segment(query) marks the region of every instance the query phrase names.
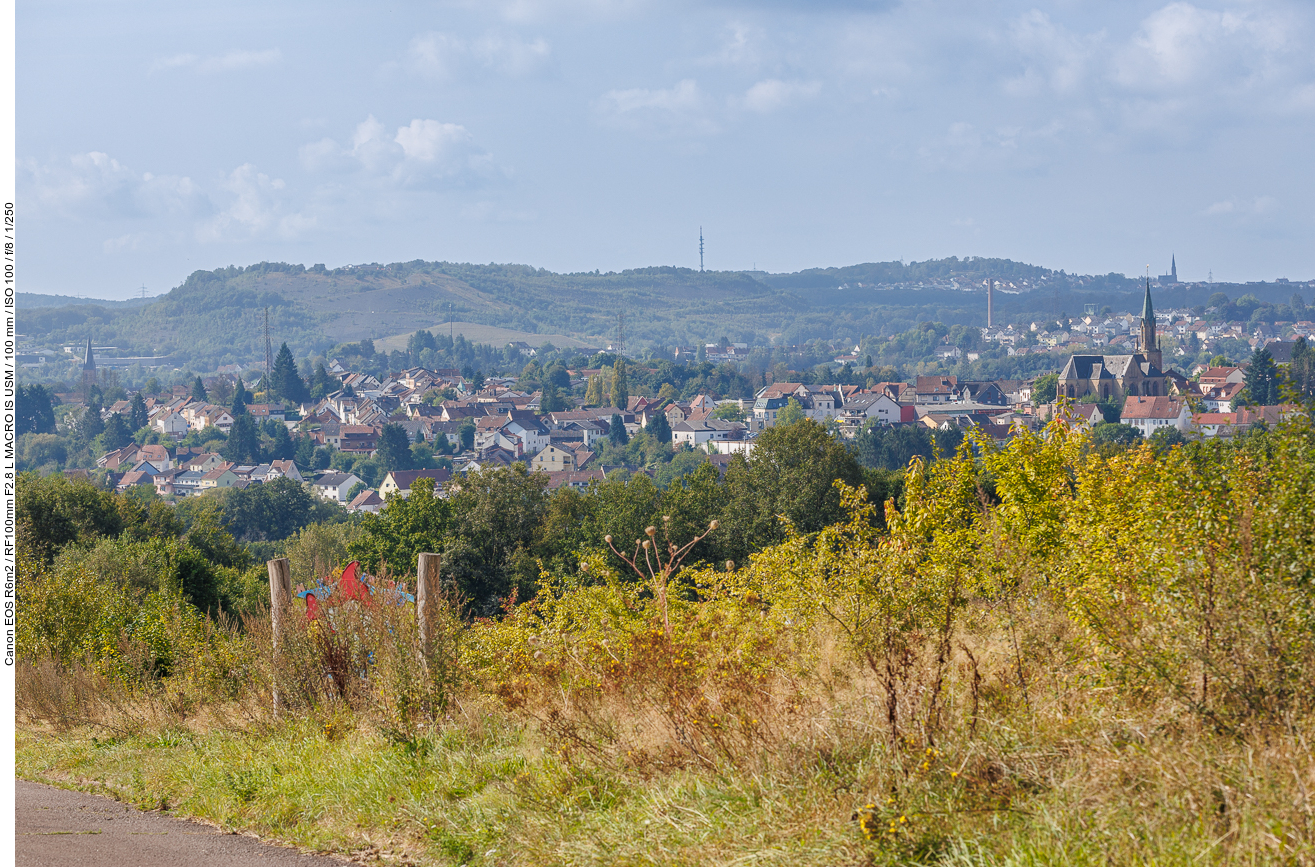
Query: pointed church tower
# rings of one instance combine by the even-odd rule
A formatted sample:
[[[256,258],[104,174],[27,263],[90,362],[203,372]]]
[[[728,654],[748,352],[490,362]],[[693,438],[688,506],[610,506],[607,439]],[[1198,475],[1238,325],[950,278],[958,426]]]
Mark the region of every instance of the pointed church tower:
[[[1176,266],[1176,254],[1171,256],[1171,268],[1170,272],[1172,283],[1176,284],[1179,283]]]
[[[1141,326],[1139,346],[1139,351],[1157,368],[1162,370],[1162,356],[1158,343],[1156,332],[1156,323],[1150,291],[1150,281],[1147,277],[1143,309],[1141,317]]]
[[[90,394],[90,387],[96,384],[97,380],[97,372],[92,347],[91,339],[88,338],[82,371],[81,385],[84,397]]]

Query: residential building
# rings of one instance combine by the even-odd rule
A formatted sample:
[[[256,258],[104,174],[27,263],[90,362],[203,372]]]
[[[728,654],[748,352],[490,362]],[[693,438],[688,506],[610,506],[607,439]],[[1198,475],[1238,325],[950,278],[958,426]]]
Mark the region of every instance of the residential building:
[[[1122,422],[1135,428],[1145,437],[1151,437],[1157,430],[1173,428],[1185,433],[1191,426],[1191,413],[1186,401],[1181,399],[1165,396],[1146,397],[1140,396],[1128,396],[1125,401],[1121,417]]]
[[[705,443],[718,442],[734,439],[742,439],[748,427],[739,422],[732,422],[715,419],[706,419],[701,421],[682,421],[672,426],[673,441],[677,446],[687,444],[695,448],[703,447]]]
[[[550,473],[570,471],[575,471],[579,469],[575,452],[555,445],[549,445],[538,452],[529,463],[532,469]]]
[[[347,503],[347,495],[351,488],[362,481],[359,477],[352,473],[327,472],[321,476],[311,484],[317,494],[323,498],[342,504]]]
[[[384,501],[375,489],[365,489],[357,494],[347,506],[348,511],[374,514],[379,512],[384,507]]]
[[[404,498],[409,497],[412,487],[416,480],[425,478],[433,480],[433,489],[436,494],[441,494],[444,486],[451,479],[451,471],[445,468],[438,469],[412,470],[396,470],[388,473],[378,489],[379,495],[386,499],[389,495],[397,494]]]

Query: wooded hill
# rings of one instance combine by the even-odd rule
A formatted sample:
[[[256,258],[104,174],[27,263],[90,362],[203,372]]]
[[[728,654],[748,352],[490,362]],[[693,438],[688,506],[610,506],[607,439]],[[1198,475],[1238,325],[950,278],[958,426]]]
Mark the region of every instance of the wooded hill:
[[[132,306],[80,300],[61,306],[46,306],[51,296],[19,298],[20,330],[37,346],[86,341],[118,346],[128,355],[170,355],[180,365],[203,371],[233,363],[249,364],[263,356],[264,310],[268,308],[275,345],[286,341],[298,358],[365,338],[380,339],[445,325],[450,318],[526,332],[526,342],[536,344],[535,335],[566,335],[602,347],[616,334],[617,313],[625,312],[627,344],[633,347],[691,345],[724,337],[752,344],[899,332],[921,321],[985,325],[984,279],[1014,281],[1019,294],[996,293],[996,321],[1080,312],[1085,304],[1110,305],[1115,311],[1140,308],[1140,282],[1120,275],[1078,276],[1003,259],[953,258],[911,263],[887,262],[779,274],[701,271],[671,267],[563,274],[521,265],[478,265],[420,261],[330,269],[273,263],[195,272],[181,285],[150,303]],[[1203,304],[1214,290],[1285,300],[1298,284],[1194,284],[1161,290],[1160,304]]]

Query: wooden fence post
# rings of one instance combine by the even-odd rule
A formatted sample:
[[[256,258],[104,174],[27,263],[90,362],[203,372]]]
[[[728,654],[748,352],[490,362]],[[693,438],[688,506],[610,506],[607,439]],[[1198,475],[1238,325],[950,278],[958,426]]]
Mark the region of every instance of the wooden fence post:
[[[416,609],[420,651],[424,659],[428,659],[431,651],[433,606],[440,591],[441,556],[435,553],[421,553],[418,557],[416,593]]]
[[[280,709],[280,697],[278,687],[278,669],[277,660],[282,639],[284,620],[291,602],[292,590],[289,559],[284,558],[266,561],[270,584],[272,637],[274,657],[274,676],[273,699],[274,711],[277,716]]]

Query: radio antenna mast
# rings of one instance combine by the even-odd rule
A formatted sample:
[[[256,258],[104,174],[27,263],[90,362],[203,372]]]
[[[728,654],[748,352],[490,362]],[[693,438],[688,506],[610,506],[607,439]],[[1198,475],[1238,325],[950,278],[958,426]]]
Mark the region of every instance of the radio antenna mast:
[[[704,238],[702,234],[702,230],[700,225],[699,249],[700,261],[700,272],[704,272]]]

